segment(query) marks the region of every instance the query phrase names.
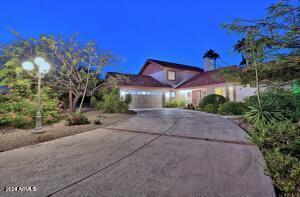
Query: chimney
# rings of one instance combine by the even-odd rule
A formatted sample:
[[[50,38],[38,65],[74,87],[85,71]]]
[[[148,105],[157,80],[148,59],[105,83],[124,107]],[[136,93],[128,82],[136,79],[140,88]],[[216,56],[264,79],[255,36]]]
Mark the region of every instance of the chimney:
[[[204,69],[205,73],[206,71],[210,71],[216,69],[216,60],[211,58],[205,57],[204,60]]]

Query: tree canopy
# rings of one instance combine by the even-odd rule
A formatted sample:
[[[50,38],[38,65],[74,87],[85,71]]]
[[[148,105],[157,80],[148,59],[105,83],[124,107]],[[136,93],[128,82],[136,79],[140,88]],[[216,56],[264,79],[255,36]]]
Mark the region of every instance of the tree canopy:
[[[203,58],[207,58],[216,60],[216,59],[220,58],[220,55],[213,50],[212,49],[208,49],[210,50],[207,50],[203,56]]]
[[[299,15],[299,7],[295,5],[292,1],[286,0],[282,0],[277,3],[270,5],[267,9],[266,16],[260,19],[251,20],[243,19],[236,19],[230,24],[221,25],[231,33],[236,33],[241,36],[241,40],[236,43],[233,50],[238,53],[242,53],[243,60],[242,69],[233,71],[228,70],[224,72],[230,75],[232,79],[240,81],[244,84],[255,82],[255,72],[258,72],[259,79],[264,81],[264,83],[290,83],[295,79],[299,79],[300,75],[299,57],[300,53],[300,30],[299,26],[300,22]]]
[[[77,36],[73,35],[68,39],[64,39],[60,37],[56,37],[51,35],[41,35],[39,38],[19,39],[10,44],[5,44],[1,49],[0,62],[7,62],[13,60],[17,61],[17,69],[22,70],[21,62],[27,60],[33,60],[34,57],[38,56],[42,56],[47,59],[47,61],[51,63],[51,70],[45,77],[44,82],[60,92],[69,92],[69,107],[71,111],[75,110],[81,98],[79,112],[85,95],[93,95],[101,86],[102,82],[100,78],[101,73],[104,66],[107,66],[112,64],[118,60],[118,58],[110,52],[105,50],[100,50],[94,41],[87,42],[86,44],[82,44],[77,41]],[[2,69],[1,72],[6,72],[8,69]],[[36,72],[36,67],[33,72]],[[1,80],[5,80],[3,77]]]

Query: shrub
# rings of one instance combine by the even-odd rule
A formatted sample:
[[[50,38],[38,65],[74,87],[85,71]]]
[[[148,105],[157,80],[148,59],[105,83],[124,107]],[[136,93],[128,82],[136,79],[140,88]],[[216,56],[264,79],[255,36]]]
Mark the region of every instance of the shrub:
[[[291,90],[286,90],[282,88],[270,88],[263,92],[262,92],[260,96],[263,103],[269,106],[275,110],[279,110],[285,118],[290,119],[292,119],[294,123],[295,122],[299,119],[300,115],[300,113],[297,113],[297,100],[295,96]],[[257,96],[255,95],[250,97],[245,100],[247,105],[249,106],[253,106],[257,105]]]
[[[200,103],[196,108],[196,110],[200,111],[204,111],[205,105]]]
[[[93,123],[96,125],[101,125],[102,123],[100,118],[104,116],[98,115],[97,116]]]
[[[86,116],[85,116],[81,113],[73,113],[69,115],[66,120],[68,122],[65,124],[69,126],[76,125],[90,124],[90,122]]]
[[[287,153],[291,155],[299,158],[299,154],[300,149],[299,148],[300,134],[300,130],[290,121],[285,121],[277,123],[262,126],[254,127],[252,130],[252,142],[253,142],[259,146],[262,151],[269,149],[273,150],[276,149],[284,153]],[[297,151],[298,148],[298,153]]]
[[[102,123],[100,119],[95,119],[94,122],[95,125],[101,125]]]
[[[296,197],[297,192],[300,192],[300,153],[300,129],[294,124],[290,121],[286,121],[282,122],[257,127],[253,127],[251,141],[258,145],[264,156],[268,169],[268,171],[272,178],[275,188],[281,193],[289,194],[291,196],[295,195]]]
[[[103,96],[103,100],[97,103],[97,109],[101,110],[101,111],[109,113],[126,112],[128,109],[128,104],[121,100],[119,94],[119,90],[117,89],[113,89],[113,90],[107,93]]]
[[[97,105],[97,98],[94,96],[93,95],[90,99],[90,106],[92,107],[96,107]]]
[[[207,104],[206,106],[205,104],[204,111],[205,111],[209,113],[215,113],[215,115],[218,111],[218,106],[216,105],[211,104]]]
[[[244,113],[246,109],[245,104],[241,102],[227,102],[219,105],[219,109],[218,112],[223,115],[240,115]]]
[[[130,105],[130,104],[132,101],[132,96],[130,94],[126,94],[125,97],[124,103],[128,105]]]
[[[24,128],[29,126],[33,126],[32,118],[29,116],[17,115],[17,117],[16,115],[12,121],[12,124],[17,128]]]
[[[31,93],[31,96],[25,97],[17,93],[15,89],[11,89],[11,94],[4,95],[0,95],[0,126],[14,126],[18,128],[30,127],[34,126],[35,119],[36,113],[36,98],[35,94]],[[56,122],[60,119],[60,111],[59,113],[57,94],[47,87],[44,87],[42,92],[41,99],[41,104],[42,122],[48,124]]]
[[[268,167],[268,171],[272,177],[273,183],[279,193],[291,196],[296,196],[299,194],[300,190],[300,163],[299,159],[290,156],[282,153],[276,150],[271,150],[273,151],[267,151],[265,154],[265,159]]]
[[[226,102],[226,98],[220,95],[216,94],[211,94],[206,96],[205,96],[200,103],[201,105],[205,106],[209,104],[215,105],[219,105],[224,103]]]
[[[169,108],[173,108],[184,107],[185,105],[185,101],[181,99],[175,99],[171,100],[165,104],[165,107]]]
[[[266,104],[262,104],[261,108],[257,105],[253,106],[248,106],[249,110],[245,113],[245,117],[252,125],[257,126],[264,126],[268,124],[272,124],[278,121],[281,121],[285,119],[281,111],[276,109],[271,106]]]

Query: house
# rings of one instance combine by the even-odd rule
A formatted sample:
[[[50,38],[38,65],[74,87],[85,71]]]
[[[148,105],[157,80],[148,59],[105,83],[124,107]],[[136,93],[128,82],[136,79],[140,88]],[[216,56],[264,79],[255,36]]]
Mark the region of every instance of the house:
[[[137,75],[133,74],[126,74],[113,72],[109,72],[106,74],[106,78],[120,76],[117,83],[120,90],[120,96],[124,98],[126,94],[130,94],[132,98],[131,108],[158,108],[163,107],[166,103],[173,99],[177,99],[184,100],[186,105],[192,103],[195,107],[207,94],[218,94],[228,98],[232,101],[241,101],[245,98],[255,93],[255,88],[247,86],[245,88],[237,83],[230,82],[218,74],[221,69],[216,69],[213,60],[205,58],[204,69],[198,67],[151,59],[147,60]],[[232,69],[238,69],[237,67],[231,66]]]

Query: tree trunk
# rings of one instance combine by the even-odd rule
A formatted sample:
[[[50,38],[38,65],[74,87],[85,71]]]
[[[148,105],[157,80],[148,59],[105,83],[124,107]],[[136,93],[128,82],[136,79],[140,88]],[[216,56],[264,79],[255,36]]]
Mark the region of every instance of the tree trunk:
[[[85,86],[81,101],[78,111],[80,114],[81,110],[85,96],[86,96],[87,89],[89,81],[89,79],[90,75],[89,77],[90,71],[90,64],[89,64],[87,77]]]
[[[258,103],[260,110],[262,106],[261,105],[260,94],[259,81],[258,72],[258,68],[256,62],[254,62],[255,66],[255,71],[256,81],[256,85],[257,93],[256,91]]]
[[[70,113],[74,112],[73,109],[73,94],[71,90],[69,90],[69,111]]]
[[[76,111],[76,107],[79,100],[81,96],[82,95],[75,95],[72,105],[72,111],[75,112]]]

